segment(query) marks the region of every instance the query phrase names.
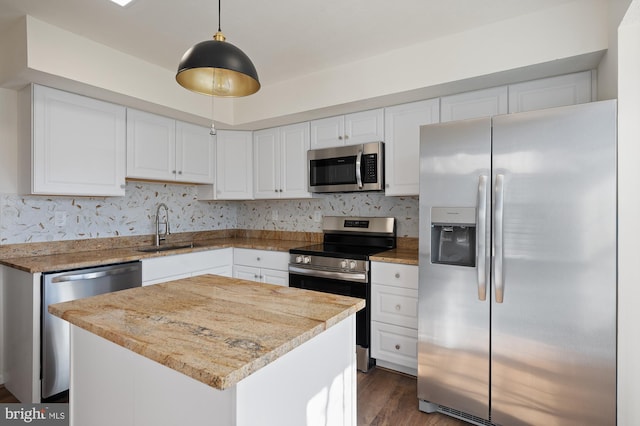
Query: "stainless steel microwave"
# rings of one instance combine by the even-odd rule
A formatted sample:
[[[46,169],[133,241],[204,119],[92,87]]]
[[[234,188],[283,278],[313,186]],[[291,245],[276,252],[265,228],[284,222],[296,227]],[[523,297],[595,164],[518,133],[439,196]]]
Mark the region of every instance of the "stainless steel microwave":
[[[384,142],[373,142],[364,144],[309,150],[307,154],[309,179],[308,187],[310,192],[320,193],[341,192],[376,191],[382,191],[384,187]]]

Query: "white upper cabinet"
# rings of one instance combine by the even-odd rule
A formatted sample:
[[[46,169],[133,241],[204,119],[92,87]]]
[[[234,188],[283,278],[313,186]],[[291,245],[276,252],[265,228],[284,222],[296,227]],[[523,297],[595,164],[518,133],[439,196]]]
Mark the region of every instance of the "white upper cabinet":
[[[253,140],[251,131],[236,131],[218,130],[216,137],[216,180],[215,199],[222,200],[248,200],[253,198],[253,164],[252,160],[253,156]]]
[[[440,122],[445,122],[459,120],[492,116],[508,113],[508,90],[506,86],[503,86],[442,97],[440,100]]]
[[[133,178],[166,180],[176,180],[175,151],[175,120],[142,111],[127,109],[127,177]]]
[[[311,121],[311,149],[324,148],[378,141],[382,141],[384,137],[384,109],[376,109]]]
[[[582,72],[564,75],[514,84],[508,86],[509,98],[509,113],[514,113],[556,107],[565,106],[589,102],[593,101],[593,74],[591,70]]]
[[[142,111],[127,109],[127,177],[131,178],[198,183],[213,183],[214,175],[214,144],[208,128],[178,121]]]
[[[215,176],[215,145],[209,128],[188,123],[176,121],[176,158],[177,180],[198,183],[213,183]]]
[[[123,196],[125,192],[126,109],[121,106],[34,84],[22,90],[19,96],[21,113],[20,134],[23,139],[19,146],[20,170],[19,181],[20,191],[24,193],[56,195],[105,196]]]
[[[397,196],[402,195],[419,195],[419,168],[420,126],[439,122],[439,99],[430,100],[422,101],[385,108],[385,195]]]
[[[310,145],[309,124],[305,122],[287,126],[257,131],[253,133],[254,145],[254,195],[256,199],[293,198],[306,198],[311,197],[307,187],[307,151]]]

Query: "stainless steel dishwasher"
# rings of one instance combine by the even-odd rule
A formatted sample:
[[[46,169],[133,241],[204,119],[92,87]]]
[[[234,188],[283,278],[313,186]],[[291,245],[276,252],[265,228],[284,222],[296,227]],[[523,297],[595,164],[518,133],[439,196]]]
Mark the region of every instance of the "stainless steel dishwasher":
[[[70,350],[69,333],[69,323],[50,314],[47,309],[49,305],[140,286],[142,281],[140,262],[129,262],[84,269],[80,269],[51,273],[42,274],[41,339],[41,396],[43,400],[57,395],[69,389],[69,354]]]

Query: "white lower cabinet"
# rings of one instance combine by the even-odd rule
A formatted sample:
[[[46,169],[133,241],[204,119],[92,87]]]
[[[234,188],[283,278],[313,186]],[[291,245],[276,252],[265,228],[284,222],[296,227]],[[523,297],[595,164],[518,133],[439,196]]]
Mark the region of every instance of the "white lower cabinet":
[[[143,286],[205,274],[213,274],[232,277],[233,249],[231,248],[220,249],[164,256],[142,260],[142,284]]]
[[[284,286],[288,286],[288,266],[289,256],[288,252],[271,251],[267,250],[245,249],[234,249],[234,256],[233,277],[243,279]]]
[[[372,357],[376,359],[377,365],[417,376],[418,306],[418,267],[414,265],[409,265],[379,262],[372,262],[371,267],[372,286],[371,291],[371,339]]]

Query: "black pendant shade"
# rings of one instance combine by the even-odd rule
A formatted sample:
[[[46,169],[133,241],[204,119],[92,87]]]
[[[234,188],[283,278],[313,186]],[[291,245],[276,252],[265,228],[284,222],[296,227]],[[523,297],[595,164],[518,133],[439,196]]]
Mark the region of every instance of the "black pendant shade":
[[[250,95],[258,91],[260,87],[257,71],[248,56],[233,44],[224,41],[224,37],[219,31],[213,39],[198,43],[189,49],[183,56],[179,64],[176,80],[182,86],[190,90],[204,94],[223,97],[238,97]]]

